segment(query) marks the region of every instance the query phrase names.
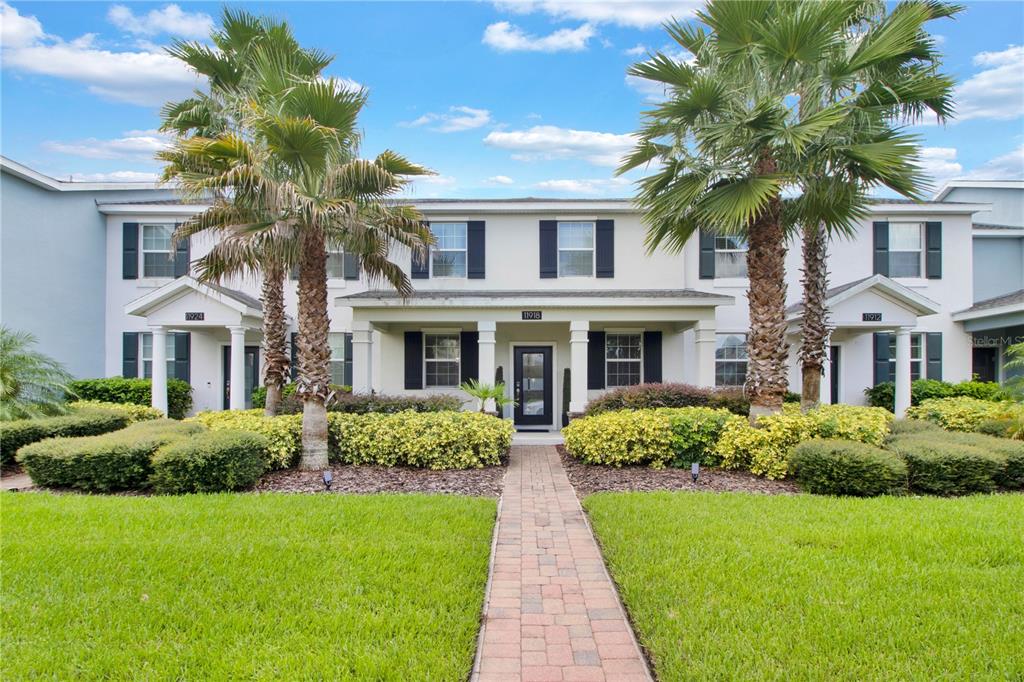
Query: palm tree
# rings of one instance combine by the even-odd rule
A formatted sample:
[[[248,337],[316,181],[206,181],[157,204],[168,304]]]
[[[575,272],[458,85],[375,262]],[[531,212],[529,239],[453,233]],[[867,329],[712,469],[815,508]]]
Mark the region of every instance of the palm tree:
[[[619,174],[655,162],[659,168],[638,182],[637,204],[645,211],[648,249],[661,247],[678,252],[702,226],[719,234],[744,236],[748,241],[749,319],[747,391],[753,417],[780,409],[787,386],[784,260],[787,240],[798,223],[788,218],[782,195],[784,189],[809,187],[822,167],[854,168],[871,183],[883,184],[912,197],[920,175],[913,163],[916,150],[914,137],[887,125],[886,116],[905,96],[942,79],[926,69],[909,66],[898,84],[870,78],[870,74],[909,51],[920,41],[920,25],[941,11],[939,2],[902,2],[892,13],[851,36],[851,28],[861,22],[870,3],[858,0],[844,2],[711,0],[696,16],[707,28],[670,22],[665,26],[672,39],[693,56],[689,63],[659,52],[630,68],[630,74],[665,85],[668,100],[645,114],[637,146],[619,167]],[[868,84],[838,101],[800,97],[809,79],[830,80],[814,87],[839,89],[846,83]],[[853,214],[864,195],[855,193],[857,198],[845,207]],[[827,72],[821,63],[836,54]],[[816,208],[807,200],[805,210]]]
[[[38,340],[31,333],[14,331],[0,325],[0,421],[36,418],[65,412],[65,396],[69,391],[68,385],[72,378],[61,363],[33,349]]]

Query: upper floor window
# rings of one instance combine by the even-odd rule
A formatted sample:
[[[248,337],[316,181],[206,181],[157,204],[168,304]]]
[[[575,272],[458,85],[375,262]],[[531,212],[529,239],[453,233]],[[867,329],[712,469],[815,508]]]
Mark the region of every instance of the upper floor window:
[[[715,386],[741,387],[745,384],[748,360],[746,334],[716,334],[715,361]]]
[[[461,340],[460,333],[456,332],[449,333],[424,333],[424,368],[425,378],[424,387],[429,388],[453,388],[459,386],[461,374],[460,364]]]
[[[557,227],[558,235],[558,277],[584,276],[589,277],[594,275],[594,232],[595,224],[591,222],[559,222]]]
[[[174,226],[165,224],[143,224],[142,229],[143,277],[173,278],[175,274],[175,257],[172,240]]]
[[[738,236],[715,236],[715,265],[714,276],[720,278],[744,278],[748,276],[746,259],[748,248],[747,240]]]
[[[467,223],[431,223],[430,228],[436,242],[431,248],[431,265],[433,277],[452,277],[465,278],[467,274]]]
[[[889,254],[889,277],[895,277],[916,278],[922,275],[922,237],[923,227],[921,223],[889,223],[889,242],[888,246]]]
[[[344,278],[344,250],[334,250],[328,249],[326,263],[326,275],[328,279],[340,279]],[[289,275],[290,279],[297,280],[299,273],[299,267],[296,265],[291,268]]]
[[[605,340],[606,358],[606,386],[610,388],[616,387],[637,385],[641,383],[642,351],[642,335],[638,333],[612,333],[608,332]]]

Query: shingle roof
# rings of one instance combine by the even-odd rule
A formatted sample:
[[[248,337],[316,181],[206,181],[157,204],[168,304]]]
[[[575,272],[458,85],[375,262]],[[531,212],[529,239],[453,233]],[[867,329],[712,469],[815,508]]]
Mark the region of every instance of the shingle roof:
[[[261,302],[258,299],[243,292],[218,285],[210,283],[203,283],[208,287],[245,305],[256,310],[262,310]]]
[[[958,312],[960,313],[968,313],[979,312],[1020,303],[1024,303],[1024,288],[1010,293],[976,302],[974,305],[967,309]]]
[[[988,223],[974,222],[973,225],[976,228],[1002,230],[1019,230],[1024,229],[1024,226],[1018,225],[1011,225]]]
[[[419,300],[463,298],[549,298],[572,297],[607,298],[722,298],[721,294],[687,289],[610,290],[570,290],[545,289],[535,290],[415,290],[409,298]],[[357,293],[341,297],[348,299],[401,299],[401,295],[392,290],[377,290]]]

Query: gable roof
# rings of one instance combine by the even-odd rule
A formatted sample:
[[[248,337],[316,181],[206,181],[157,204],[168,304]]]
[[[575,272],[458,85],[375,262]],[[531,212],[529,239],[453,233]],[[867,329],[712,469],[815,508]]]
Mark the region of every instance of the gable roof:
[[[135,190],[155,190],[162,188],[157,182],[87,182],[65,181],[50,177],[5,157],[0,156],[0,167],[3,171],[39,187],[52,191],[112,191]]]
[[[919,316],[926,316],[940,312],[940,305],[909,288],[885,276],[877,274],[837,286],[826,291],[825,298],[825,307],[830,307],[859,294],[866,291],[872,290],[890,299]],[[801,317],[804,309],[802,301],[786,308],[787,320],[792,321]]]
[[[172,300],[184,291],[193,290],[218,302],[244,315],[262,318],[262,305],[258,299],[242,292],[215,284],[203,283],[189,276],[183,276],[176,279],[126,304],[124,308],[125,315],[145,316]]]

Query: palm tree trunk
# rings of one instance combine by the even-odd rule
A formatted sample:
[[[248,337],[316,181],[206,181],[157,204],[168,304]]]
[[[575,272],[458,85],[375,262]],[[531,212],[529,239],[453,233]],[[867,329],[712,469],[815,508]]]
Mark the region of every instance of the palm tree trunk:
[[[784,229],[782,223],[782,198],[777,195],[771,199],[767,208],[753,220],[749,230],[747,259],[749,283],[748,301],[750,325],[748,344],[748,366],[745,389],[751,402],[750,419],[780,411],[788,385],[785,307],[786,287],[784,276],[786,250]],[[775,161],[766,153],[759,162],[757,171],[759,175],[769,175],[775,172]]]
[[[330,350],[328,342],[329,322],[327,302],[326,255],[324,237],[318,230],[307,227],[302,236],[298,289],[298,356],[300,372],[296,391],[303,401],[302,444],[303,450],[299,468],[306,470],[322,470],[328,466],[328,449],[326,403],[329,393],[330,374],[329,370]]]
[[[820,388],[828,334],[828,312],[825,304],[828,278],[827,267],[827,238],[820,225],[806,225],[803,230],[803,305],[802,342],[800,352],[802,383],[801,408],[806,411],[817,406],[820,400]]]
[[[265,412],[267,416],[276,416],[281,400],[283,387],[288,378],[289,364],[286,336],[287,332],[284,308],[284,268],[279,264],[271,264],[264,268],[261,297],[263,308],[263,359],[265,370],[264,382],[267,390]]]

